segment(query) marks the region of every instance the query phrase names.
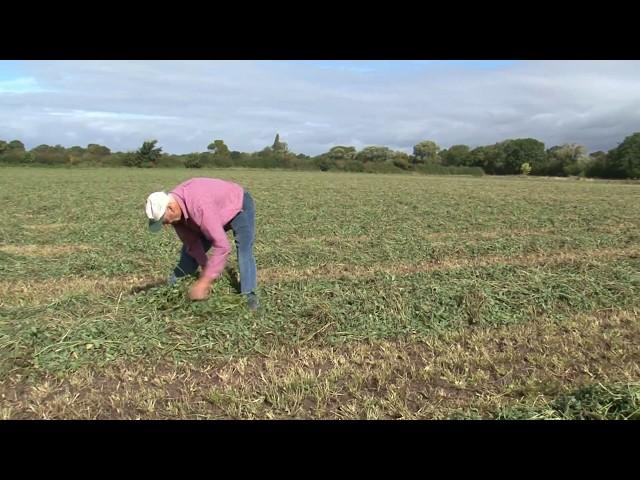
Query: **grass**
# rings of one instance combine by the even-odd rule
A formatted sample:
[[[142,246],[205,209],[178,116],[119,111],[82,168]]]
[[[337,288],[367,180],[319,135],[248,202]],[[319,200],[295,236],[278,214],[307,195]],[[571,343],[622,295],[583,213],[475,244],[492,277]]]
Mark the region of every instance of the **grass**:
[[[182,170],[66,170],[5,168],[0,179],[0,198],[10,209],[0,229],[0,411],[1,418],[637,418],[640,258],[640,212],[630,207],[640,200],[638,185],[515,178],[469,178],[228,170],[200,170],[198,174],[236,180],[252,192],[257,204],[256,252],[263,309],[257,316],[249,312],[235,291],[232,271],[216,283],[209,301],[193,303],[185,299],[190,279],[169,288],[163,281],[176,262],[180,243],[170,228],[155,237],[145,230],[144,201],[149,192],[174,186],[193,172]],[[41,193],[47,189],[59,193],[54,201]]]
[[[558,419],[581,420],[594,420],[613,419],[617,420],[640,419],[640,385],[636,383],[632,384],[613,385],[608,387],[599,383],[585,386],[575,391],[560,395],[551,401],[543,401],[541,405],[533,405],[503,408],[498,413],[496,418],[503,419]]]

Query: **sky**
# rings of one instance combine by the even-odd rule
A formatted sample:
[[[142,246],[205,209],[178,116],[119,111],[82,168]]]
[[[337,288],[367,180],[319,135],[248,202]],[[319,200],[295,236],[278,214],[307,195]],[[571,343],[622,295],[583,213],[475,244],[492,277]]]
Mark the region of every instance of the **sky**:
[[[609,150],[640,129],[640,61],[421,60],[355,61],[342,60],[238,61],[87,61],[83,60],[41,61],[0,61],[0,140],[21,140],[29,149],[41,144],[70,146],[97,143],[118,151],[136,150],[147,139],[156,139],[165,152],[178,154],[202,151],[215,139],[223,139],[230,149],[253,153],[273,143],[276,132],[294,153],[317,155],[341,144],[359,148],[379,144],[410,153],[414,144],[431,139],[443,148],[458,144],[474,146],[491,144],[510,138],[537,138],[548,147],[566,143],[580,143],[590,151]]]

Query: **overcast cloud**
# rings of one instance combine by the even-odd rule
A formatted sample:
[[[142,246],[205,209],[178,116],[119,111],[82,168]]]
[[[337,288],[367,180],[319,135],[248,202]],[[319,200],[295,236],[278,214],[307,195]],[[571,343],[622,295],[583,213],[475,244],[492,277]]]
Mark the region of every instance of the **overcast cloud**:
[[[145,139],[155,138],[167,153],[203,152],[213,139],[223,139],[231,150],[256,151],[272,143],[277,132],[295,153],[320,154],[335,145],[384,145],[409,152],[418,141],[432,139],[444,148],[455,144],[484,145],[510,138],[533,137],[545,142],[546,146],[573,142],[585,145],[590,151],[611,149],[629,135],[640,130],[640,61],[623,61],[267,61],[0,61],[0,140],[20,139],[29,149],[42,143],[68,146],[98,143],[117,151],[136,150]]]

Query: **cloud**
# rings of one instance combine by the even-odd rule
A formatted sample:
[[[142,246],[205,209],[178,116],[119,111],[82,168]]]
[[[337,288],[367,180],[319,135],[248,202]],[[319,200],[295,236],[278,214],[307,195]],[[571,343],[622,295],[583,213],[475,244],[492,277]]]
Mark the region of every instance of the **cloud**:
[[[334,145],[384,145],[408,151],[418,142],[429,138],[444,147],[461,143],[473,146],[494,143],[508,138],[535,137],[551,145],[568,142],[583,143],[589,150],[607,150],[617,145],[624,137],[640,129],[640,62],[636,61],[411,61],[351,62],[341,61],[305,62],[229,61],[31,61],[20,64],[20,77],[0,80],[0,129],[5,140],[21,139],[29,148],[39,144],[72,144],[104,143],[113,150],[134,150],[147,138],[157,138],[165,151],[180,153],[203,151],[213,139],[223,139],[232,150],[255,151],[271,144],[277,132],[295,153],[319,154]]]
[[[0,81],[0,94],[20,94],[27,93],[44,91],[39,85],[35,78],[29,77],[19,77],[13,79]]]

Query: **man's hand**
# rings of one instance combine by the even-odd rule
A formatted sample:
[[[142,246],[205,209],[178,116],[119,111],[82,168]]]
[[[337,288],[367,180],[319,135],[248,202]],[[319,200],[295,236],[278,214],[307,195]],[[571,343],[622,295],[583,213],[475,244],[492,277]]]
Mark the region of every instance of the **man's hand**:
[[[200,278],[191,288],[189,292],[189,298],[192,300],[203,300],[207,298],[210,292],[211,282],[209,279]]]

